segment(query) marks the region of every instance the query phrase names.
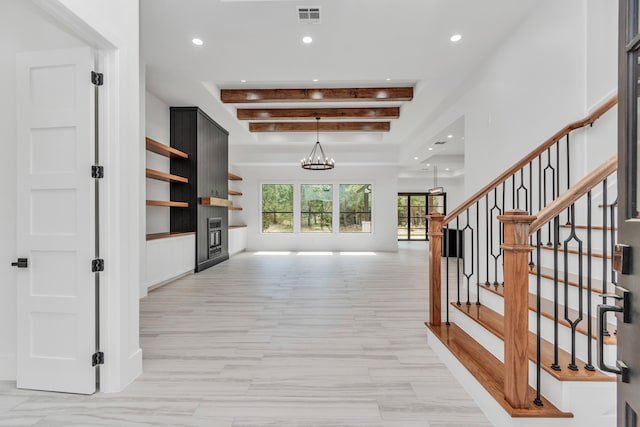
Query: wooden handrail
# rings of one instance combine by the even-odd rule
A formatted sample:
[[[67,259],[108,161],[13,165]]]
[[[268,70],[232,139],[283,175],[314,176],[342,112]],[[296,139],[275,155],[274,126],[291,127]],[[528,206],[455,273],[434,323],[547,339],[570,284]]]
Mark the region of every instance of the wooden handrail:
[[[572,131],[589,125],[599,118],[617,104],[617,95],[614,95],[590,114],[581,120],[571,123],[556,133],[542,144],[477,192],[446,216],[442,224],[444,226],[446,225],[473,205],[495,188],[528,164],[550,147]]]
[[[580,181],[574,185],[566,192],[540,211],[537,215],[536,219],[531,225],[529,231],[529,235],[534,233],[574,203],[580,198],[610,175],[617,170],[617,156],[614,156],[608,160]]]

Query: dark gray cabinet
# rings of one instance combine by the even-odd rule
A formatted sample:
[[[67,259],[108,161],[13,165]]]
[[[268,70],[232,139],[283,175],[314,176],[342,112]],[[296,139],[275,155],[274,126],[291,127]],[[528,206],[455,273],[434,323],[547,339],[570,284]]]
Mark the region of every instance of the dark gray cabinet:
[[[228,249],[228,216],[227,207],[202,205],[199,199],[203,197],[213,197],[221,199],[228,199],[228,132],[197,107],[170,107],[170,132],[171,146],[188,154],[190,159],[171,159],[171,173],[189,178],[189,183],[185,185],[170,184],[171,200],[183,200],[189,202],[189,208],[171,208],[170,227],[172,232],[196,231],[196,250],[195,271],[199,272],[229,258]]]

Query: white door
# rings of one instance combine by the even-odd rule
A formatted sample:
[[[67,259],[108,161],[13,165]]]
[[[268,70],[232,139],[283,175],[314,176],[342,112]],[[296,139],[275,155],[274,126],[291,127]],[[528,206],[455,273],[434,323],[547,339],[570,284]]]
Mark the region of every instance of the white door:
[[[96,373],[91,361],[95,350],[95,280],[92,265],[95,238],[94,201],[94,180],[90,177],[94,150],[94,87],[90,81],[94,60],[90,48],[73,49],[25,53],[17,55],[17,172],[18,255],[28,259],[28,268],[19,268],[17,300],[17,387],[22,388],[89,394],[96,391]]]

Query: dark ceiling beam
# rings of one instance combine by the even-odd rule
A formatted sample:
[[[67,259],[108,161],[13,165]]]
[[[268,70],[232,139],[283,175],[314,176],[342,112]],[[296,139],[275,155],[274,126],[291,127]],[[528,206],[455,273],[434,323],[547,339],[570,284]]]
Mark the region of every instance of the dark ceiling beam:
[[[337,101],[410,101],[413,97],[413,87],[391,87],[389,88],[328,88],[306,89],[222,89],[220,94],[222,102],[227,103],[259,103],[276,102]]]
[[[322,132],[390,132],[390,122],[319,122],[319,130]],[[250,132],[316,132],[316,122],[249,122],[249,128]]]
[[[343,119],[395,119],[399,118],[400,112],[400,107],[386,107],[382,108],[321,108],[299,109],[237,109],[237,118],[240,120],[269,120],[280,119],[297,120],[305,120],[318,118]]]

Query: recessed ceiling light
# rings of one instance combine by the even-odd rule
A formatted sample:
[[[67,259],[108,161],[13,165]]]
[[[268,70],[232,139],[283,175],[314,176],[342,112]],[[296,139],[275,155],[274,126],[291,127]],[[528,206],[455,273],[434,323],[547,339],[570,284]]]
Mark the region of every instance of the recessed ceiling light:
[[[445,171],[449,171],[451,169],[449,168],[445,168]]]
[[[431,166],[429,165],[431,164],[426,164],[427,167]]]
[[[203,41],[201,39],[197,38],[193,38],[192,41],[193,44],[198,46],[202,46],[203,45]]]
[[[433,147],[429,147],[428,150],[431,151],[433,150]]]
[[[247,80],[243,79],[239,81],[242,83],[246,83],[246,81]]]
[[[384,80],[389,81],[391,80],[391,78],[387,78]]]
[[[418,160],[420,158],[416,156],[415,158],[414,156],[414,160]]]
[[[453,138],[453,136],[454,135],[451,134],[447,135],[447,138]]]
[[[303,43],[308,44],[312,43],[313,41],[312,37],[308,36],[304,36],[302,39]]]
[[[314,77],[313,82],[317,82],[320,80],[316,78],[315,79]]]
[[[450,41],[453,42],[457,42],[461,40],[462,38],[463,37],[459,34],[455,34],[450,37]]]

